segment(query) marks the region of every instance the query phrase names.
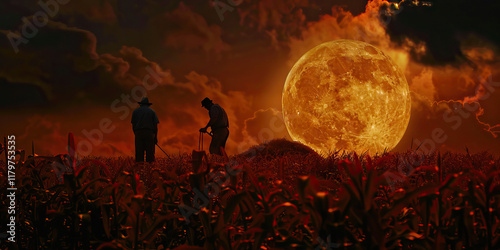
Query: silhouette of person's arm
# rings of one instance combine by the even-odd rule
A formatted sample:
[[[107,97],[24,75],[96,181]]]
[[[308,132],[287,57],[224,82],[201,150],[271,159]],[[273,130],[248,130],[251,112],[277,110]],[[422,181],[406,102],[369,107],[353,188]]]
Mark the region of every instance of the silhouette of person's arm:
[[[215,107],[213,107],[210,109],[209,116],[210,114],[210,119],[206,126],[205,125],[205,129],[212,126],[217,120],[221,114],[219,109]]]

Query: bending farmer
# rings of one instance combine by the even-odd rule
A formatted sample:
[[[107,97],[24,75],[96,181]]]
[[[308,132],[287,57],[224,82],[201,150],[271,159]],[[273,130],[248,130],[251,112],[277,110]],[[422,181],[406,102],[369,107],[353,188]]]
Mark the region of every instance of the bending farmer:
[[[225,145],[229,135],[228,125],[229,127],[228,119],[227,115],[224,109],[217,104],[215,104],[207,97],[201,102],[203,107],[210,111],[209,112],[210,119],[207,125],[199,130],[201,132],[207,132],[207,128],[211,126],[212,133],[213,133],[209,151],[212,154],[222,155],[221,147],[225,149]]]

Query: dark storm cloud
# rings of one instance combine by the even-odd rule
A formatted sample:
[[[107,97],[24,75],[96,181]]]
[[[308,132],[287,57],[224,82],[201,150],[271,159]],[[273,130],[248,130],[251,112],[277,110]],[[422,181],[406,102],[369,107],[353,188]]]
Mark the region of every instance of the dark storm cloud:
[[[49,21],[44,27],[26,28],[31,25],[25,22],[16,30],[0,30],[0,58],[2,58],[0,70],[0,85],[2,89],[0,99],[11,101],[2,102],[2,106],[15,106],[20,105],[25,106],[30,104],[37,105],[66,102],[81,98],[97,99],[116,90],[118,86],[112,82],[104,67],[98,64],[99,55],[95,52],[96,38],[92,33],[85,30],[69,27],[61,23]],[[26,20],[32,20],[29,16]]]
[[[149,75],[151,70],[153,71],[158,68],[158,64],[147,59],[143,55],[143,53],[139,48],[123,46],[117,53],[107,53],[99,56],[99,63],[106,71],[113,80],[121,86],[129,88],[142,84],[145,76]],[[172,79],[164,79],[164,83],[170,82]],[[171,74],[166,71],[167,76]]]
[[[97,50],[100,54],[118,50],[124,45],[141,49],[147,57],[157,61],[171,61],[176,63],[181,58],[186,57],[186,53],[199,53],[198,57],[216,55],[213,59],[218,60],[225,59],[218,55],[225,50],[230,57],[232,47],[252,43],[286,47],[285,43],[276,44],[280,42],[286,42],[291,37],[300,37],[300,29],[309,21],[319,20],[320,16],[331,13],[331,9],[337,4],[341,4],[346,8],[359,8],[365,0],[349,1],[292,0],[294,1],[276,0],[244,1],[230,11],[224,12],[224,21],[220,20],[217,12],[211,1],[180,0],[166,1],[106,0],[91,0],[87,1],[70,1],[63,6],[59,7],[57,14],[51,20],[92,32],[98,39]],[[25,3],[10,2],[6,7],[9,11],[2,11],[0,28],[8,30],[21,23],[21,18],[42,10],[37,1]]]
[[[92,131],[98,128],[101,119],[110,118],[117,129],[104,135],[102,143],[95,146],[92,154],[111,155],[119,151],[131,155],[133,151],[133,135],[130,129],[130,114],[136,104],[132,90],[140,86],[147,75],[151,82],[161,76],[161,84],[154,89],[146,92],[160,120],[159,145],[169,153],[188,152],[198,147],[198,129],[208,122],[208,112],[200,106],[200,101],[207,96],[224,107],[229,116],[231,133],[227,145],[228,153],[239,153],[253,145],[272,138],[287,137],[287,131],[279,117],[280,98],[283,84],[289,69],[286,59],[296,59],[309,49],[322,42],[343,38],[367,41],[383,49],[404,69],[417,79],[411,84],[418,93],[434,101],[445,99],[463,100],[463,92],[475,87],[446,77],[456,72],[443,71],[442,77],[435,71],[412,70],[408,65],[414,62],[402,48],[391,43],[384,26],[379,23],[379,5],[386,1],[378,0],[369,2],[364,13],[366,0],[245,0],[232,11],[224,13],[225,20],[221,21],[210,1],[184,0],[165,1],[161,0],[99,0],[72,1],[62,6],[47,27],[41,29],[38,35],[19,47],[19,53],[15,54],[7,37],[8,32],[22,32],[22,17],[28,17],[41,10],[36,1],[9,1],[0,8],[0,109],[13,122],[0,124],[0,130],[20,134],[19,143],[27,148],[35,137],[35,144],[42,142],[55,146],[45,146],[45,153],[57,153],[65,149],[68,131],[73,131],[78,141],[88,140],[82,130]],[[480,122],[486,123],[493,127],[498,123],[498,98],[496,94],[480,105],[485,111],[477,121],[474,113],[456,131],[449,127],[455,124],[443,121],[442,113],[446,110],[432,111],[427,103],[418,109],[412,124],[413,129],[401,150],[406,150],[412,137],[423,140],[430,137],[434,125],[443,128],[449,137],[445,144],[450,147],[463,148],[460,136],[467,137],[467,146],[476,139],[478,148],[482,145],[499,147],[497,142]],[[406,33],[390,34],[404,46],[413,48],[415,59],[423,51],[430,54],[430,48],[420,46],[422,39],[414,39],[408,43]],[[490,51],[470,50],[459,51],[470,60],[471,54],[480,53],[488,61]],[[474,45],[479,39],[469,35],[467,42],[459,41],[461,45]],[[407,24],[398,19],[400,13],[391,18],[394,24]],[[14,109],[22,105],[33,107],[47,104],[42,108]],[[128,103],[122,102],[124,94],[130,96]],[[435,117],[426,117],[431,111],[436,113]],[[205,136],[205,149],[209,141]],[[492,39],[483,39],[493,44]],[[414,33],[411,29],[403,32]]]
[[[214,52],[218,54],[229,47],[223,42],[221,38],[222,31],[220,27],[215,25],[209,25],[206,21],[203,16],[194,12],[187,6],[181,3],[177,9],[173,11],[160,16],[153,20],[152,25],[158,28],[158,32],[163,35],[163,44],[169,47],[186,50],[203,51],[206,53]]]
[[[23,83],[13,83],[8,81],[4,79],[0,79],[0,91],[1,89],[0,98],[0,107],[8,107],[12,106],[21,107],[38,106],[43,105],[47,103],[47,97],[45,93],[41,87],[35,85]]]
[[[479,1],[469,0],[455,1],[457,0],[427,1],[406,0],[399,3],[399,9],[393,5],[385,4],[381,10],[381,14],[388,24],[387,31],[393,41],[410,46],[412,56],[415,60],[428,64],[442,64],[453,63],[457,64],[470,61],[462,50],[468,47],[491,46],[498,50],[500,43],[500,14],[500,1],[486,0]],[[420,49],[416,45],[423,45],[425,50]]]

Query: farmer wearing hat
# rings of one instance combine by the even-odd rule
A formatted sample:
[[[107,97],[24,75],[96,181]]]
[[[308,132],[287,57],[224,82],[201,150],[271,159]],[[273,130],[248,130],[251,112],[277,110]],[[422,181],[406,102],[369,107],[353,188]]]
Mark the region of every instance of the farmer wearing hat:
[[[159,122],[158,118],[154,110],[149,107],[152,103],[151,104],[146,96],[139,102],[140,106],[133,112],[131,121],[133,129],[135,136],[135,142],[136,162],[144,162],[144,152],[146,152],[146,162],[153,162],[155,159],[155,145],[158,141],[157,140],[157,125]]]
[[[229,127],[228,119],[227,115],[224,109],[217,104],[214,104],[207,96],[201,103],[203,107],[209,110],[209,115],[210,119],[207,125],[199,130],[199,131],[204,133],[207,132],[207,128],[210,127],[213,134],[209,150],[211,154],[223,155],[220,147],[224,148],[229,134],[228,125]]]

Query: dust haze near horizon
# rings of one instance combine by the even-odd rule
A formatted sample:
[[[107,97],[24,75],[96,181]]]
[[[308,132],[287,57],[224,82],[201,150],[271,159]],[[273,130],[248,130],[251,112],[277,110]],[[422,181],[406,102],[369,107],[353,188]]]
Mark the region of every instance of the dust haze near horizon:
[[[130,0],[72,1],[59,5],[53,17],[47,13],[48,21],[31,37],[26,37],[26,43],[19,43],[17,54],[11,43],[12,34],[23,35],[25,22],[44,9],[34,1],[29,3],[6,2],[0,11],[0,56],[3,60],[0,69],[0,133],[16,135],[18,148],[30,149],[33,140],[38,155],[66,152],[68,132],[74,132],[77,141],[87,141],[92,155],[115,156],[132,155],[134,150],[130,116],[141,93],[137,87],[147,82],[150,89],[146,93],[159,117],[159,145],[169,153],[188,152],[198,148],[198,129],[208,122],[208,112],[201,107],[200,101],[207,96],[226,109],[230,120],[230,135],[227,145],[228,154],[237,154],[256,144],[275,138],[290,138],[281,119],[281,95],[287,74],[295,62],[307,51],[321,43],[338,39],[360,40],[374,45],[394,60],[403,71],[410,87],[412,98],[411,119],[405,135],[394,151],[404,151],[420,142],[432,142],[440,150],[463,151],[466,146],[472,151],[500,152],[500,85],[499,37],[496,31],[500,23],[494,12],[500,10],[498,3],[477,4],[473,1],[431,1],[423,2],[403,1],[396,4],[378,0],[373,1],[267,0],[245,0],[223,13],[224,21],[209,1],[202,3],[195,1],[156,1],[140,2]],[[436,129],[441,129],[446,139],[441,143],[433,139]],[[469,13],[462,10],[473,10],[467,17],[456,13]]]

